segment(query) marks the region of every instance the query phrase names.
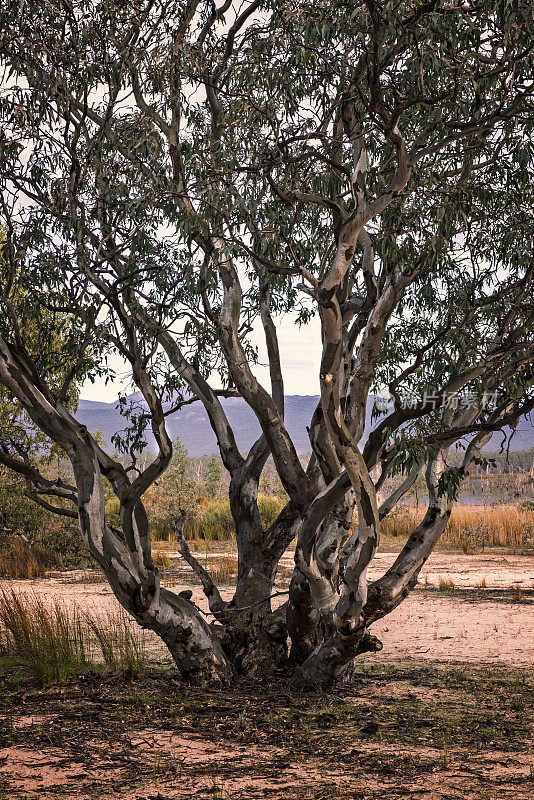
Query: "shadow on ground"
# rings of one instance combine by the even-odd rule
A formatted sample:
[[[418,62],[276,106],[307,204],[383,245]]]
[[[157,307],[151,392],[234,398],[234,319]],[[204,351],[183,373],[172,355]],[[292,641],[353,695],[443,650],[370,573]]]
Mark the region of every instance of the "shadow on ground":
[[[504,668],[408,663],[392,665],[363,665],[353,684],[325,694],[289,694],[284,684],[265,686],[242,684],[229,691],[187,688],[170,674],[152,674],[133,680],[124,675],[89,675],[60,687],[38,688],[35,684],[3,676],[0,681],[0,798],[33,800],[72,799],[177,800],[194,797],[252,800],[256,798],[343,800],[350,798],[413,798],[479,800],[526,800],[533,796],[534,784],[529,752],[532,741],[532,672]]]

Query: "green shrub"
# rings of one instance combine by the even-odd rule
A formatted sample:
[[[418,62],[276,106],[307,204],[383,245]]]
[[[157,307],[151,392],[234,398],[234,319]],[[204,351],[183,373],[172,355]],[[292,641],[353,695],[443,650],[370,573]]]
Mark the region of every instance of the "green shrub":
[[[120,502],[117,496],[113,494],[106,498],[105,508],[106,520],[107,524],[119,528],[121,524],[120,517]]]
[[[43,508],[34,502],[25,495],[25,486],[19,481],[14,481],[9,477],[2,475],[0,479],[0,520],[3,526],[14,531],[23,533],[32,541],[42,530],[45,525],[48,514]]]
[[[203,509],[194,510],[187,515],[185,526],[186,537],[191,539],[226,540],[235,537],[235,527],[230,508],[229,498],[225,498],[217,498],[207,501]],[[280,499],[260,494],[258,498],[258,504],[261,521],[264,528],[268,528],[275,520],[283,507],[283,503]]]
[[[72,568],[82,568],[91,564],[92,560],[81,538],[77,520],[58,516],[42,508],[24,495],[25,487],[19,483],[8,480],[5,476],[0,476],[0,527],[5,529],[0,531],[0,556],[6,565],[9,560],[16,574],[5,566],[0,573],[7,577],[41,577],[47,569]],[[21,545],[19,535],[31,542],[29,549]]]
[[[284,503],[277,497],[260,494],[258,500],[259,511],[263,527],[265,529],[269,528],[274,522],[284,507]]]
[[[188,526],[197,533],[197,538],[212,540],[216,540],[231,539],[235,532],[234,524],[230,509],[229,498],[214,498],[208,502],[203,510],[196,513],[196,519],[192,520],[193,525]]]
[[[50,554],[60,554],[64,569],[83,569],[94,566],[94,562],[81,536],[78,521],[51,515],[43,529],[36,537],[35,542]]]

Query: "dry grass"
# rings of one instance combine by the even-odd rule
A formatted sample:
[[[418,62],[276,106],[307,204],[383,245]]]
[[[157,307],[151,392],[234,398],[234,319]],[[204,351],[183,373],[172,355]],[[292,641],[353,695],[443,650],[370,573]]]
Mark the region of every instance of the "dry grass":
[[[31,547],[18,536],[12,536],[0,547],[0,577],[14,579],[32,579],[44,577],[47,571],[55,569],[63,569],[62,558],[57,554],[48,552],[38,546]]]
[[[455,506],[442,539],[442,543],[460,548],[465,554],[488,547],[505,547],[524,548],[532,545],[534,540],[534,509],[527,507],[519,507],[511,505],[501,506]],[[406,538],[423,518],[424,508],[402,507],[388,515],[382,524],[382,534],[388,538]]]
[[[121,608],[119,610],[107,616],[106,621],[95,615],[85,614],[83,619],[98,645],[106,667],[113,670],[124,670],[131,676],[141,675],[144,671],[146,657],[143,636],[131,624],[127,615]]]
[[[453,579],[445,579],[439,576],[438,585],[438,590],[445,592],[454,592],[456,588]]]
[[[80,675],[103,664],[108,668],[124,670],[133,675],[138,675],[143,671],[145,658],[141,637],[132,632],[126,614],[120,611],[102,618],[83,613],[75,606],[67,606],[57,601],[49,605],[40,597],[11,589],[1,589],[0,594],[0,655],[16,669],[34,676],[43,686],[52,681],[62,683],[71,675]]]
[[[160,549],[159,549],[153,553],[153,560],[155,565],[167,568],[170,566],[170,559],[168,554]]]
[[[225,555],[211,559],[209,571],[215,584],[220,585],[226,585],[234,582],[237,576],[238,568],[238,561],[237,557],[230,555]]]

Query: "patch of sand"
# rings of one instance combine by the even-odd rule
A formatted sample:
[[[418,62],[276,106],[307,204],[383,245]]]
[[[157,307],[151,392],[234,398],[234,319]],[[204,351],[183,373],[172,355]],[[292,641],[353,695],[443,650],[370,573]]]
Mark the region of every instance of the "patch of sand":
[[[497,752],[467,756],[451,747],[443,764],[443,751],[427,747],[419,748],[361,741],[351,750],[346,767],[323,762],[320,757],[301,760],[290,755],[282,747],[241,745],[234,742],[212,742],[196,737],[147,729],[141,731],[131,740],[132,752],[123,764],[116,758],[107,758],[108,742],[95,742],[78,762],[59,748],[47,748],[37,751],[16,747],[0,750],[0,780],[9,780],[10,797],[36,793],[40,800],[61,796],[83,800],[118,797],[113,783],[127,781],[128,771],[138,763],[140,768],[133,792],[123,789],[120,793],[121,800],[184,800],[194,796],[228,798],[286,798],[297,790],[300,798],[326,797],[325,789],[354,792],[353,797],[375,797],[382,792],[397,797],[395,779],[371,773],[384,771],[384,764],[404,764],[408,772],[412,763],[419,776],[403,781],[403,798],[424,796],[437,800],[481,798],[480,788],[488,789],[493,793],[484,795],[493,799],[528,800],[531,796],[531,766],[526,754]],[[318,786],[322,790],[320,795],[314,794]]]
[[[531,594],[534,587],[534,556],[494,553],[478,555],[434,553],[429,559],[420,577],[418,587],[397,609],[373,626],[372,632],[383,641],[384,649],[380,654],[364,656],[366,661],[375,661],[407,659],[490,663],[519,667],[534,665],[534,618]],[[119,606],[109,587],[105,582],[95,582],[94,575],[78,571],[32,581],[10,581],[4,583],[18,590],[35,593],[49,599],[75,603],[83,609],[105,615]],[[168,584],[177,591],[192,587],[194,602],[206,612],[207,603],[202,591],[186,569],[176,570]],[[393,563],[396,553],[378,553],[370,575],[371,579],[378,577]],[[147,641],[155,656],[166,653],[158,638],[145,631]],[[438,586],[440,579],[453,582],[459,594],[425,590]],[[232,597],[232,589],[228,587],[220,590],[224,600]],[[287,569],[292,563],[291,554],[286,554],[283,564]],[[519,587],[521,592],[512,603],[512,587]],[[492,593],[500,589],[504,593],[496,600]],[[282,603],[285,598],[275,598],[273,605]],[[470,594],[461,590],[479,590]],[[287,580],[276,588],[287,586]],[[479,588],[484,581],[486,589]]]

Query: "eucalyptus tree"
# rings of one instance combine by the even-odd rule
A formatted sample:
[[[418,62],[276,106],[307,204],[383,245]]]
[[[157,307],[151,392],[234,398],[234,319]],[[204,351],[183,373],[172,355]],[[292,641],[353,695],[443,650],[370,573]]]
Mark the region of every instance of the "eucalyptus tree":
[[[31,295],[24,283],[22,271],[12,258],[11,246],[13,235],[13,229],[9,225],[4,228],[0,227],[0,270],[4,294],[4,311],[10,320],[8,324],[21,342],[31,351],[40,353],[40,362],[54,391],[58,391],[66,379],[68,385],[64,394],[64,402],[67,408],[71,409],[77,406],[80,386],[70,375],[78,357],[80,340],[72,316],[54,313],[44,306],[35,304]],[[23,407],[2,385],[0,391],[0,463],[9,470],[13,455],[18,456],[17,468],[20,490],[45,509],[49,506],[46,498],[35,491],[32,462],[46,460],[50,462],[58,459],[60,454],[54,444],[42,431],[32,425]],[[91,359],[90,354],[84,353],[84,371],[97,366]],[[48,479],[47,484],[48,493],[55,494],[55,480]]]
[[[10,231],[4,280],[0,381],[40,429],[70,456],[76,485],[56,484],[53,493],[77,505],[81,534],[125,609],[163,638],[184,676],[228,679],[234,671],[258,675],[285,666],[299,683],[319,683],[342,675],[358,653],[382,648],[368,627],[405,598],[446,525],[459,484],[477,461],[492,432],[516,421],[532,407],[532,229],[528,192],[532,155],[532,23],[528,3],[384,2],[203,2],[54,2],[4,5],[0,51],[5,67],[0,103],[4,125],[0,142],[4,213]],[[169,413],[195,400],[203,403],[230,478],[230,500],[240,558],[235,596],[227,603],[181,535],[181,515],[174,515],[182,555],[200,577],[215,623],[210,625],[190,600],[163,587],[151,557],[149,523],[142,501],[144,492],[169,466],[173,449],[164,423]],[[159,451],[151,465],[126,469],[100,447],[66,407],[69,384],[98,368],[109,351],[122,356],[143,399],[141,408],[123,406],[130,423],[121,445],[135,455],[150,424]],[[321,320],[320,401],[309,425],[311,460],[305,470],[284,423],[283,357],[276,322],[286,312],[303,324],[315,313]],[[51,380],[50,365],[25,339],[25,319],[10,311],[11,273],[22,268],[33,315],[43,306],[72,319],[76,358],[59,387]],[[393,508],[424,468],[429,489],[429,509],[389,572],[368,586],[367,571],[378,547],[380,519]],[[263,531],[257,505],[258,481],[270,453],[290,501],[272,527]],[[241,395],[257,416],[263,433],[247,454],[241,454],[219,398]],[[295,569],[287,603],[273,611],[271,598],[278,561],[296,535]],[[371,392],[388,390],[392,400],[364,445],[364,423]],[[271,385],[265,388],[255,375],[254,328],[264,335]],[[120,502],[120,529],[106,523],[103,481],[109,481]],[[403,473],[401,486],[379,506],[377,494],[388,474]],[[447,465],[448,452],[459,441],[466,448],[460,468]],[[48,489],[34,467],[31,477],[42,494]],[[23,459],[12,456],[10,466],[21,471]],[[354,507],[359,523],[351,534]]]

